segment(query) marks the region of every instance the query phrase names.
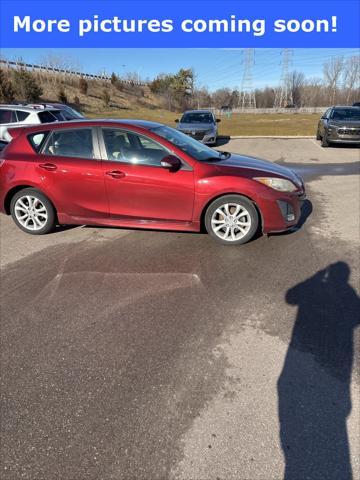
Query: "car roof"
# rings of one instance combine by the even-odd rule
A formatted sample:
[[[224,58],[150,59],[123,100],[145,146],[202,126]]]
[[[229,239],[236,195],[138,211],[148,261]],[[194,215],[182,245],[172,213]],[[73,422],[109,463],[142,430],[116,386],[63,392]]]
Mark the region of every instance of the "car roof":
[[[183,113],[183,114],[190,113],[212,113],[210,114],[214,113],[210,110],[206,109],[198,109],[196,110],[188,110],[184,112]]]
[[[343,108],[352,109],[350,110],[355,109],[359,109],[359,106],[355,106],[351,105],[352,106],[346,105],[334,105],[336,106],[331,107],[335,109],[338,108]]]
[[[133,119],[77,119],[79,120],[63,121],[49,123],[45,123],[36,125],[22,126],[28,133],[35,132],[40,132],[46,130],[55,130],[65,128],[69,128],[73,129],[78,127],[82,127],[107,126],[113,126],[126,127],[127,125],[149,130],[156,127],[160,127],[165,125],[160,123],[143,120]],[[10,128],[21,128],[14,125],[14,127]]]
[[[55,107],[51,107],[39,108],[26,106],[20,105],[9,104],[9,105],[4,104],[0,104],[0,109],[13,110],[18,110],[31,113],[33,112],[48,111],[59,111],[60,109]]]

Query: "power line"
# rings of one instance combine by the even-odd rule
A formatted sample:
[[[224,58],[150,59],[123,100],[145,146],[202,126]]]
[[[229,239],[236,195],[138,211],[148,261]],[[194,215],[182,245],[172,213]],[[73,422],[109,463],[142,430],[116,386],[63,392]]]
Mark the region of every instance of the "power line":
[[[241,88],[240,101],[239,103],[241,108],[256,108],[256,103],[255,94],[253,86],[253,70],[255,50],[253,49],[245,49],[244,52],[244,70],[241,84]]]
[[[289,65],[291,64],[292,60],[293,51],[290,49],[283,49],[281,53],[281,67],[280,88],[276,92],[274,104],[274,108],[280,108],[293,103],[292,94],[289,88]]]

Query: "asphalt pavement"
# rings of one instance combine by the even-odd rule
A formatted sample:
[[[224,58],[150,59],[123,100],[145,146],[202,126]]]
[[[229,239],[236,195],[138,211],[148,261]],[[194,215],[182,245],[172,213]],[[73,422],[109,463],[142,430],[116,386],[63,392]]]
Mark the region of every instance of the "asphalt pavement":
[[[218,148],[265,158],[298,170],[305,178],[308,197],[299,229],[291,233],[264,236],[242,246],[220,246],[204,234],[180,233],[87,227],[59,228],[55,233],[41,237],[29,236],[15,227],[10,218],[1,215],[1,451],[3,480],[133,480],[283,480],[347,480],[360,478],[359,331],[359,174],[360,149],[345,147],[322,149],[314,139],[235,139]]]

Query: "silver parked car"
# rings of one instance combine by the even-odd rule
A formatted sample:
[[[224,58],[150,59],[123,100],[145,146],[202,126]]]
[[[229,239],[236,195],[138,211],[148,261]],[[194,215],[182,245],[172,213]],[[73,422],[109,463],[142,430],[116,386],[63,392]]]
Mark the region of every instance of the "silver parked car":
[[[212,111],[208,110],[190,110],[184,112],[180,120],[176,119],[175,121],[178,125],[177,129],[184,133],[201,142],[208,145],[216,145],[218,134],[218,130],[217,123],[222,120],[216,118]]]

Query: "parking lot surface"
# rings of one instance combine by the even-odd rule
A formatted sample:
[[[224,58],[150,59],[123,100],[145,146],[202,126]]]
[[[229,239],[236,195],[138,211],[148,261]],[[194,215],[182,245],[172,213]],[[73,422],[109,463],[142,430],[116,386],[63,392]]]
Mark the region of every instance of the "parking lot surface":
[[[360,478],[359,331],[359,149],[348,147],[322,149],[314,139],[234,139],[218,148],[265,158],[298,170],[305,178],[308,196],[300,228],[292,233],[264,236],[242,246],[222,246],[213,242],[207,235],[88,227],[60,228],[54,233],[43,237],[30,236],[18,230],[9,217],[1,216],[1,432],[2,479],[121,480],[125,479],[242,480],[334,480]]]

